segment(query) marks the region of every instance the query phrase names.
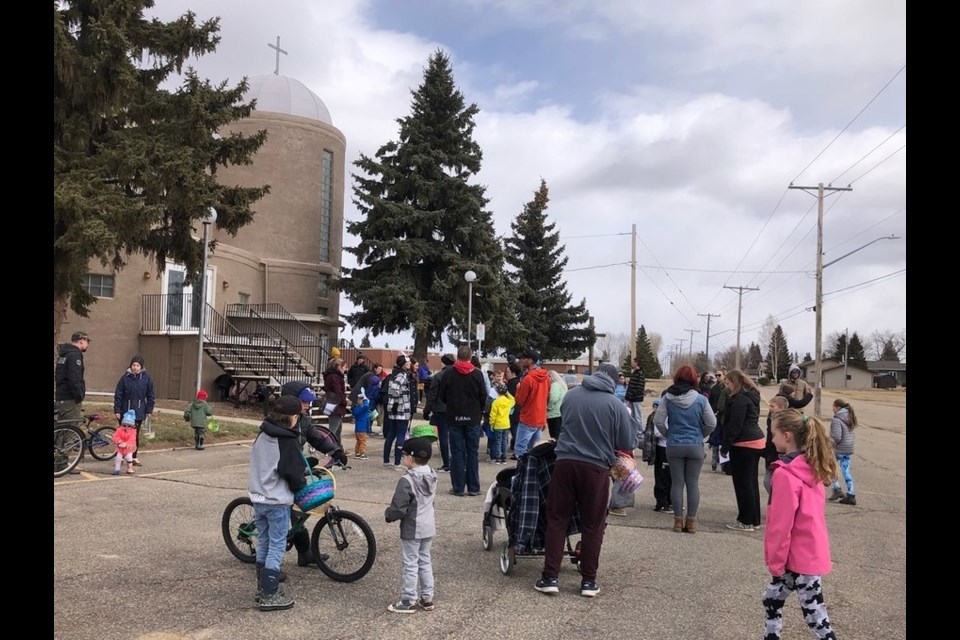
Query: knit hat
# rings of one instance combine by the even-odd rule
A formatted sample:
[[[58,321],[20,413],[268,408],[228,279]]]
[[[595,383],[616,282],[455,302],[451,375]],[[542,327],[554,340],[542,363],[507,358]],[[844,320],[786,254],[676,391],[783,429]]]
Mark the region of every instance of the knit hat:
[[[423,425],[419,425],[413,428],[411,434],[411,439],[416,438],[423,438],[429,440],[430,442],[434,442],[438,440],[434,427],[430,425],[425,424]]]
[[[508,390],[506,385],[503,383],[497,383],[493,385],[493,389],[496,391],[498,395],[502,395],[506,394]]]
[[[126,426],[135,426],[136,422],[136,412],[131,409],[124,413],[122,417],[121,425]]]
[[[426,462],[432,457],[432,445],[431,441],[424,437],[415,437],[405,441],[401,449],[403,453],[411,455],[419,462]]]
[[[523,350],[519,356],[519,358],[527,358],[531,359],[535,363],[540,361],[540,354],[535,350],[531,348],[528,348]]]
[[[604,363],[598,366],[597,373],[601,373],[607,375],[611,380],[615,382],[618,378],[619,374],[617,367],[609,363]]]
[[[451,354],[443,354],[441,357],[441,363],[445,366],[449,366],[455,364],[455,357]]]
[[[407,361],[408,361],[408,357],[404,354],[401,354],[397,356],[396,361],[396,366],[402,368]]]
[[[196,398],[199,400],[206,400],[208,397],[208,393],[204,390],[202,389],[197,392]]]
[[[341,355],[341,351],[336,347],[332,347],[330,351],[330,356],[333,358],[340,357]]]
[[[136,355],[131,359],[130,366],[132,366],[132,364],[136,363],[140,364],[141,368],[145,366],[145,363],[143,357],[139,355]]]
[[[298,399],[291,396],[282,396],[277,399],[274,408],[274,412],[284,416],[299,415],[302,409],[300,401]]]

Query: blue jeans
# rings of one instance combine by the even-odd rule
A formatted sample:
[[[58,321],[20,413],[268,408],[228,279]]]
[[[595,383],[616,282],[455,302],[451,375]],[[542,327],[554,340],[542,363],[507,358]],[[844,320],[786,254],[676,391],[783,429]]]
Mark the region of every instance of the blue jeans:
[[[637,440],[635,444],[635,447],[639,446],[645,427],[642,416],[642,402],[627,402],[626,404],[629,412],[634,420],[637,434]]]
[[[523,455],[538,442],[542,431],[539,427],[532,427],[520,422],[517,427],[516,440],[514,446],[514,453],[518,459]]]
[[[847,493],[851,495],[855,495],[854,481],[850,472],[851,455],[836,455],[836,459],[838,463],[847,488]],[[840,489],[840,485],[838,481],[834,481],[833,485],[833,489],[838,490]]]
[[[270,505],[254,503],[255,523],[257,534],[256,562],[267,569],[279,570],[283,556],[286,550],[287,533],[290,527],[290,505]]]
[[[389,461],[391,448],[394,449],[394,465],[399,465],[402,454],[401,448],[405,440],[409,420],[404,420],[385,418],[384,421],[383,433],[385,438],[383,453],[383,461],[386,465]],[[394,447],[394,440],[396,441]]]
[[[442,466],[448,469],[450,465],[449,436],[449,428],[446,421],[446,412],[434,412],[431,416],[430,424],[437,427],[438,435],[438,441],[442,463]]]
[[[481,430],[479,425],[465,427],[459,426],[450,426],[449,431],[451,451],[450,471],[452,490],[457,493],[463,493],[466,484],[466,491],[473,493],[480,493],[479,467],[478,452]]]
[[[491,450],[491,459],[496,460],[505,460],[507,456],[508,443],[509,437],[509,429],[494,429]]]

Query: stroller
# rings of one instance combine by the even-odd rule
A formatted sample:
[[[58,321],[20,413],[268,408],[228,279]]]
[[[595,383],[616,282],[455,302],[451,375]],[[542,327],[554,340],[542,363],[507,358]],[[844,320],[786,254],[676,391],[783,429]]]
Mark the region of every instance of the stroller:
[[[499,472],[487,492],[483,519],[482,540],[484,549],[490,551],[493,546],[493,533],[504,527],[509,539],[502,545],[499,561],[501,572],[505,575],[510,574],[518,558],[529,557],[541,557],[545,554],[546,504],[550,478],[556,460],[554,440],[537,445],[521,458],[515,469],[505,469]],[[575,512],[567,531],[565,554],[579,570],[580,541],[573,545],[570,536],[579,533],[579,514]]]

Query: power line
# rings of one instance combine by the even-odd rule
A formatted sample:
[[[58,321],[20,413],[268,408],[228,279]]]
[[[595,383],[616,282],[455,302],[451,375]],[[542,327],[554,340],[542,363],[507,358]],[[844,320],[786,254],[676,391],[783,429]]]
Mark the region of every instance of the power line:
[[[840,177],[846,174],[875,151],[903,129],[905,127],[905,123],[893,132],[862,157],[836,177],[830,181],[831,184],[838,181]]]
[[[904,149],[906,145],[905,144],[872,167],[865,172],[850,182],[851,185],[867,175],[879,166]]]

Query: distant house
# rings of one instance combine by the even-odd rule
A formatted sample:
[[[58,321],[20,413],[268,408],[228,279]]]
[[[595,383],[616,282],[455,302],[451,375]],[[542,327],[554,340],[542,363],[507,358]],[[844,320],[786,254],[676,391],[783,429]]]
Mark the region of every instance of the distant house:
[[[874,386],[878,388],[895,388],[899,386],[905,386],[906,382],[906,365],[898,361],[884,360],[868,361],[867,366],[874,378]]]
[[[844,363],[828,358],[821,360],[821,387],[825,389],[847,389],[856,390],[874,388],[874,377],[870,370],[851,364],[845,367]],[[803,376],[812,386],[816,381],[816,364],[814,360],[798,364],[803,372]]]

